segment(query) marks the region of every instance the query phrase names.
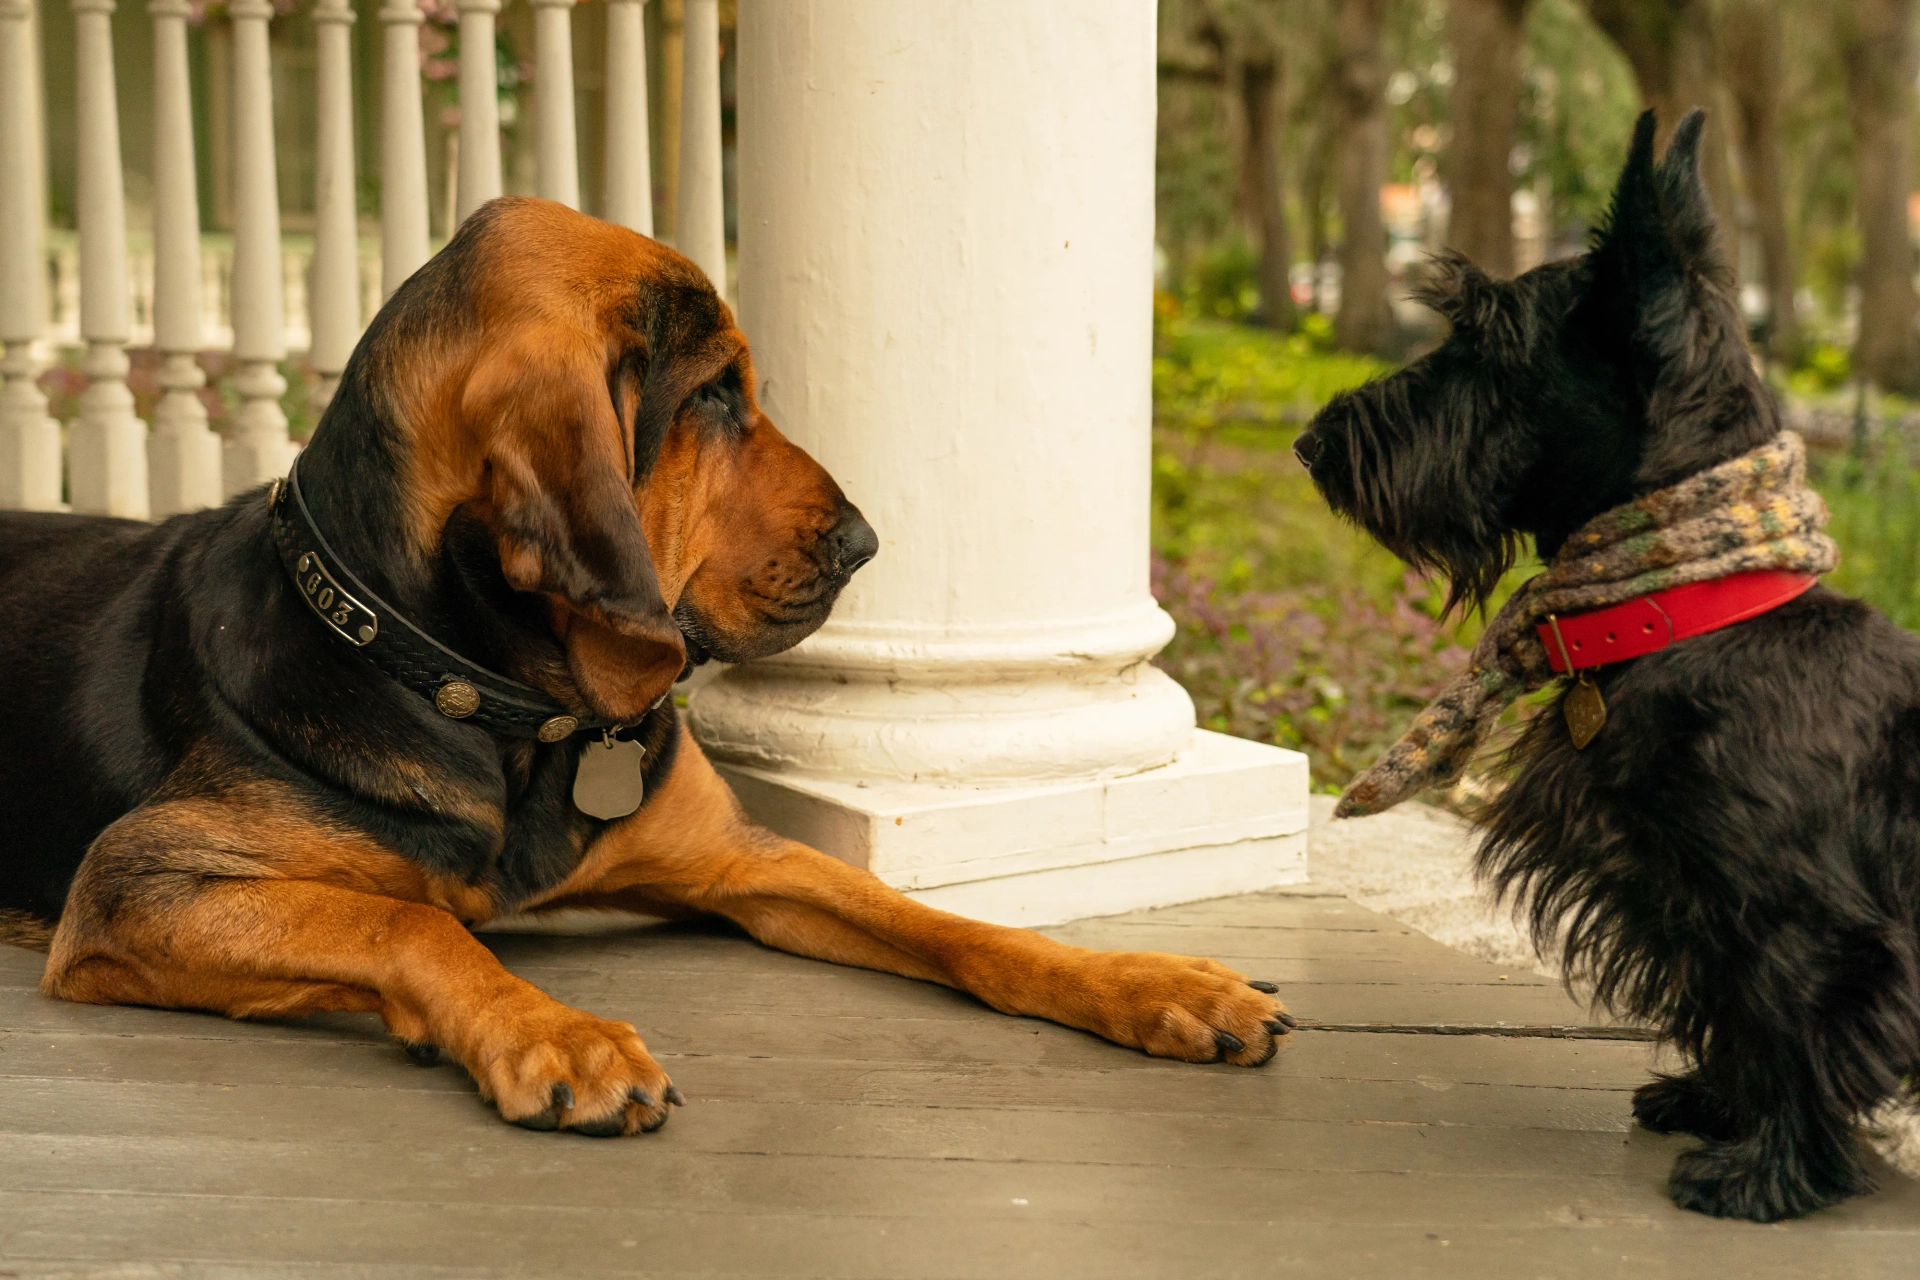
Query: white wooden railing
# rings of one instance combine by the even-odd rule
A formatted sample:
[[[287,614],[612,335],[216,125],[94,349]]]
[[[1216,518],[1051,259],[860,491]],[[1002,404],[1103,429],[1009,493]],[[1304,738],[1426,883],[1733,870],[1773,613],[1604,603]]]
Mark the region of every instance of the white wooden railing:
[[[233,120],[231,264],[209,251],[200,230],[186,33],[188,0],[149,0],[145,14],[117,12],[115,0],[69,0],[75,21],[78,231],[73,244],[48,244],[34,0],[0,0],[0,432],[0,507],[157,517],[205,507],[286,471],[297,447],[288,435],[281,361],[303,347],[319,379],[311,394],[316,415],[328,401],[371,307],[428,259],[430,240],[417,0],[385,0],[378,289],[371,289],[358,240],[349,0],[314,0],[301,17],[316,24],[317,65],[314,227],[310,260],[289,252],[280,232],[268,35],[271,0],[230,0]],[[676,242],[716,281],[725,283],[717,0],[685,0]],[[652,234],[643,0],[594,0],[607,4],[604,217]],[[504,0],[457,0],[461,38],[456,216],[462,218],[503,190],[493,31]],[[537,194],[578,207],[581,199],[572,85],[571,0],[524,0],[535,8]],[[153,227],[150,245],[128,237],[111,24],[144,19],[153,26]],[[39,383],[52,341],[84,346],[84,385],[71,423],[54,423]],[[201,351],[230,342],[236,407],[227,438],[214,434],[201,398]],[[151,342],[159,360],[152,428],[136,416],[127,348]],[[304,294],[305,317],[287,315]]]

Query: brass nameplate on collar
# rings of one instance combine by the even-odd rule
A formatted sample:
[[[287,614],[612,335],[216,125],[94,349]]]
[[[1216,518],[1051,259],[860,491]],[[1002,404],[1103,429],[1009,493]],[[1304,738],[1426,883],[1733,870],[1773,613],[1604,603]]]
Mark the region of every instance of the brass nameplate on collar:
[[[357,646],[365,646],[377,636],[379,619],[373,612],[343,590],[312,552],[302,554],[297,564],[296,582],[304,600],[323,621],[345,639]]]
[[[577,809],[591,816],[605,820],[622,818],[636,811],[644,798],[643,770],[646,752],[639,743],[614,740],[590,744],[580,752],[572,797]]]
[[[1563,712],[1571,740],[1576,749],[1584,749],[1597,735],[1606,723],[1607,711],[1602,693],[1584,673],[1568,691],[1563,701]]]

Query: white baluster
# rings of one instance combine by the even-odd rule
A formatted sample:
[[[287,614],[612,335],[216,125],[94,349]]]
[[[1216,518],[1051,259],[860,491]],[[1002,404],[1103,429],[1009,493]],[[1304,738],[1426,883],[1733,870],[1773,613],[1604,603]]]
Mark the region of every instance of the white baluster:
[[[575,0],[531,0],[536,12],[536,134],[538,149],[538,195],[577,208],[579,204],[577,146],[575,129],[571,39],[571,10]]]
[[[58,425],[47,415],[47,400],[36,385],[40,367],[33,345],[43,332],[46,318],[44,219],[40,184],[27,178],[38,161],[39,112],[33,96],[39,82],[31,0],[0,0],[0,172],[9,176],[0,189],[0,339],[4,344],[0,375],[0,507],[46,510],[61,506],[61,449]]]
[[[241,397],[232,439],[226,447],[224,483],[229,496],[285,474],[297,450],[287,435],[287,420],[279,402],[287,386],[277,367],[285,355],[284,303],[267,26],[274,12],[270,0],[232,0],[234,103],[232,308],[235,356],[239,367],[232,384]]]
[[[723,294],[727,287],[721,141],[718,23],[717,0],[686,0],[684,21],[680,167],[674,246],[701,268]]]
[[[606,184],[604,218],[649,236],[653,235],[645,41],[643,15],[645,0],[608,0],[605,150]]]
[[[501,8],[500,0],[459,0],[460,26],[459,110],[457,218],[462,221],[483,203],[501,194],[502,187],[495,35],[495,16]]]
[[[200,314],[201,252],[185,23],[191,11],[187,0],[151,0],[155,62],[153,182],[154,186],[154,342],[163,360],[157,377],[163,394],[154,411],[153,435],[149,445],[150,499],[155,518],[217,505],[222,501],[221,442],[208,427],[208,416],[198,393],[206,379],[196,360],[201,344]]]
[[[419,74],[419,27],[423,18],[415,0],[388,0],[379,17],[386,28],[383,109],[382,186],[382,292],[387,297],[428,258],[430,250],[423,113]]]
[[[89,382],[79,401],[79,416],[69,425],[71,500],[76,511],[145,518],[149,512],[146,424],[135,416],[133,399],[125,380],[129,365],[125,350],[130,328],[124,196],[110,22],[115,0],[73,0],[77,73],[77,183],[81,289],[81,329],[88,348],[84,366]]]
[[[311,337],[309,358],[320,379],[310,398],[316,417],[326,410],[361,328],[357,252],[356,176],[353,140],[350,28],[356,17],[348,0],[318,0],[313,13],[317,45],[317,112],[315,243],[308,294]]]

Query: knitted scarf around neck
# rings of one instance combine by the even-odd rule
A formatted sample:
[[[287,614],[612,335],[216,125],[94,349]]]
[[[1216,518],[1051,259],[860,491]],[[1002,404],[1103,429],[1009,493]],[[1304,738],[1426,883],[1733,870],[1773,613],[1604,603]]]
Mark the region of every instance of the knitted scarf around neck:
[[[1379,813],[1426,789],[1453,785],[1510,703],[1556,678],[1535,628],[1549,616],[1583,613],[1668,588],[1760,569],[1825,574],[1838,562],[1837,546],[1823,531],[1828,515],[1822,499],[1805,484],[1805,448],[1798,434],[1783,431],[1765,445],[1601,514],[1572,534],[1547,568],[1521,586],[1487,626],[1464,671],[1450,682],[1376,764],[1357,777],[1338,802],[1337,817]]]

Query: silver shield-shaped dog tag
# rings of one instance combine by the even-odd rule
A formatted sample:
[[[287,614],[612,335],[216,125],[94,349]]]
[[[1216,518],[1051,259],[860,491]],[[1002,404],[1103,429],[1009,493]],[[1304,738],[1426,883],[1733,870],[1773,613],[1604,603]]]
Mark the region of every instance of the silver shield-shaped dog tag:
[[[643,767],[646,749],[637,743],[609,739],[585,748],[580,755],[573,790],[573,802],[581,812],[603,820],[622,818],[637,810],[644,796]]]

